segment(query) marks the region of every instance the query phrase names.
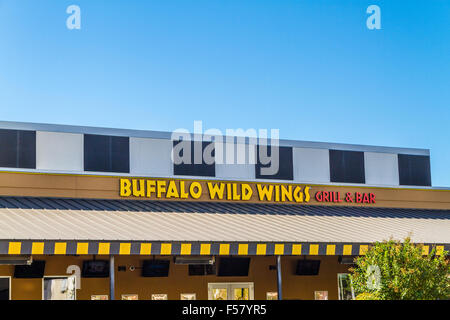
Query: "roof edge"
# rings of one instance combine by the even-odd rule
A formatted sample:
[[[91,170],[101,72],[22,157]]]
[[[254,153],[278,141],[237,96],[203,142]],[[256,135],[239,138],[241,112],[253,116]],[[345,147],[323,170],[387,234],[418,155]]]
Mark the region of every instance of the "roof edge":
[[[171,132],[148,130],[128,129],[99,127],[41,123],[21,122],[9,121],[0,121],[0,129],[29,130],[38,131],[91,134],[122,136],[141,138],[166,139],[171,139],[172,135]],[[339,143],[327,142],[320,142],[296,140],[284,139],[280,139],[280,146],[286,146],[300,148],[334,149],[352,151],[405,154],[430,156],[430,150],[419,148],[395,147],[367,145]],[[211,137],[206,134],[205,137]]]

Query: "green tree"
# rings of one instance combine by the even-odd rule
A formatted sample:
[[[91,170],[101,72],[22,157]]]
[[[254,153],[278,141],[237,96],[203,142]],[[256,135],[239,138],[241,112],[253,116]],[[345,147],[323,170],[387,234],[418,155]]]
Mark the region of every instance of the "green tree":
[[[428,255],[423,255],[423,245],[413,245],[408,237],[403,242],[391,240],[377,243],[370,247],[366,254],[355,259],[356,266],[350,269],[350,277],[358,300],[376,299],[385,300],[423,300],[450,299],[450,270],[446,251],[436,256],[436,248],[432,249]]]

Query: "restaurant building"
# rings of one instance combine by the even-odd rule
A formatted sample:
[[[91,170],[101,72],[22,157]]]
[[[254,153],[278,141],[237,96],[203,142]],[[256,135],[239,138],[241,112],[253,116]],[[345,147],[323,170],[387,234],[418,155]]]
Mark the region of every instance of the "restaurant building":
[[[450,189],[431,187],[430,150],[284,140],[280,140],[278,149],[279,169],[272,175],[261,175],[262,169],[268,166],[259,152],[262,147],[245,138],[246,157],[256,160],[237,164],[224,162],[176,163],[172,160],[173,151],[180,142],[172,139],[171,133],[161,132],[10,122],[0,122],[0,299],[140,299],[229,299],[350,299],[353,295],[348,277],[348,271],[354,257],[365,254],[372,243],[392,238],[400,240],[409,235],[414,243],[423,244],[424,255],[435,249],[438,255],[450,249]],[[238,139],[227,139],[224,155],[239,146]],[[204,141],[199,144],[203,152],[212,144]]]

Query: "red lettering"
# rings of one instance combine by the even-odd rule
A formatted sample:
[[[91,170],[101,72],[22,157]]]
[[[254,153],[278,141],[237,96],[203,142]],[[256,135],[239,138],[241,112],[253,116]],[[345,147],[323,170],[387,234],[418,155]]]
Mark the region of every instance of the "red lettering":
[[[366,193],[364,193],[363,196],[363,203],[370,203],[369,199],[369,195]]]
[[[331,202],[335,203],[348,202],[363,203],[365,204],[376,203],[375,197],[375,193],[366,193],[354,192],[354,200],[352,197],[353,194],[348,192],[345,194],[345,198],[344,200],[339,191],[317,191],[315,194],[315,198],[317,202]]]
[[[315,197],[316,201],[321,202],[323,201],[323,193],[322,191],[318,191],[317,193],[316,191]]]
[[[352,196],[350,192],[347,192],[345,197],[345,201],[348,202],[354,202]]]

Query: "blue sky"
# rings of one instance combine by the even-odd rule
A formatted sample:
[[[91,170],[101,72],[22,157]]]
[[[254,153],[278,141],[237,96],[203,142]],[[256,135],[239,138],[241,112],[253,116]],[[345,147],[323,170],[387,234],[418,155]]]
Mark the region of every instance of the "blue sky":
[[[170,131],[180,127],[193,130],[193,120],[202,120],[205,128],[278,128],[282,138],[305,140],[405,147],[427,148],[431,150],[432,182],[434,186],[450,186],[450,3],[446,0],[412,1],[382,1],[198,0],[108,1],[0,0],[0,120],[69,124]],[[71,3],[81,7],[81,30],[67,30],[66,25],[66,9]],[[366,26],[366,7],[376,3],[381,9],[381,30],[369,30]]]

